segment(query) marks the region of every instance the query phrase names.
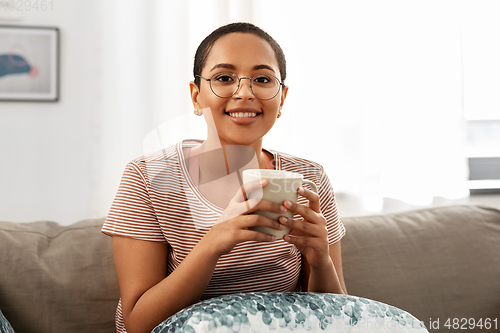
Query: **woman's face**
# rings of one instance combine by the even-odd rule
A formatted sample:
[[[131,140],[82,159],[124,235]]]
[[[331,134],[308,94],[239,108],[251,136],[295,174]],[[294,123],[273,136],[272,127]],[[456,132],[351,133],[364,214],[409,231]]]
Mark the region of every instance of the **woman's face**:
[[[272,127],[277,119],[277,115],[283,105],[288,88],[281,89],[275,97],[269,100],[261,100],[255,97],[250,88],[250,80],[245,79],[241,80],[239,90],[232,97],[226,98],[217,97],[212,91],[209,82],[201,79],[200,90],[192,81],[190,84],[192,99],[195,109],[210,108],[212,116],[221,144],[244,145],[249,146],[261,142],[262,138]],[[233,72],[239,77],[247,77],[251,78],[258,74],[270,74],[280,78],[279,66],[274,52],[271,47],[266,41],[255,35],[247,33],[231,33],[222,37],[215,42],[209,54],[205,65],[200,76],[208,79],[218,72]],[[254,113],[258,115],[251,117],[234,117],[235,113]]]

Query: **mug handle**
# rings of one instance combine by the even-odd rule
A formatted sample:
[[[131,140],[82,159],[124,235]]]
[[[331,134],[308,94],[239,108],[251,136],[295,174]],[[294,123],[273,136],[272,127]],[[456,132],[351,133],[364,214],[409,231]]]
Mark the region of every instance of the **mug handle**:
[[[317,187],[316,186],[314,182],[307,180],[303,180],[303,184],[306,183],[304,184],[309,184],[314,192],[317,193],[318,193]],[[309,206],[309,200],[306,205],[308,208]]]

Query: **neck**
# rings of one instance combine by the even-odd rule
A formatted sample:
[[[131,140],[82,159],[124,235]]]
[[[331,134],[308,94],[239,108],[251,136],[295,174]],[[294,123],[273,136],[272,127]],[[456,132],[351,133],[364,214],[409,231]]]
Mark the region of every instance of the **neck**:
[[[206,173],[215,173],[220,175],[224,171],[227,175],[227,172],[231,173],[243,169],[266,169],[265,158],[265,154],[262,150],[262,139],[255,142],[250,145],[240,145],[221,140],[218,136],[214,136],[209,134],[207,138],[200,147],[201,158],[200,161],[200,169]]]

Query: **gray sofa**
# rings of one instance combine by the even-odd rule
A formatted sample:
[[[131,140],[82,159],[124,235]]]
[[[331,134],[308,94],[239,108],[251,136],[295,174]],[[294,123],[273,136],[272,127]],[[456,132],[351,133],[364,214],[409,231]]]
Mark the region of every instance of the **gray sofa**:
[[[342,242],[344,275],[349,294],[374,299],[406,310],[425,323],[430,332],[454,332],[453,324],[462,325],[465,320],[490,321],[491,332],[500,330],[500,210],[490,207],[475,205],[458,205],[417,210],[393,214],[343,218],[347,232]],[[57,332],[114,332],[114,312],[119,297],[110,239],[99,232],[104,219],[79,221],[71,226],[61,226],[53,222],[18,223],[0,222],[0,308],[17,333]],[[493,330],[496,318],[497,330]]]

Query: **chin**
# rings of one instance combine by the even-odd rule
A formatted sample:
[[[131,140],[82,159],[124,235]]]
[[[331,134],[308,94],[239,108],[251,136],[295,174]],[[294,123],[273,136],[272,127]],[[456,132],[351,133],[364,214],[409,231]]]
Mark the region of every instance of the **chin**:
[[[223,138],[220,140],[227,143],[225,144],[234,145],[242,145],[249,146],[257,142],[263,138],[261,137],[245,137],[239,136],[241,137],[231,138]]]

